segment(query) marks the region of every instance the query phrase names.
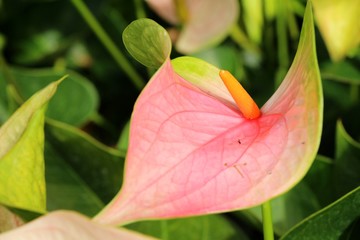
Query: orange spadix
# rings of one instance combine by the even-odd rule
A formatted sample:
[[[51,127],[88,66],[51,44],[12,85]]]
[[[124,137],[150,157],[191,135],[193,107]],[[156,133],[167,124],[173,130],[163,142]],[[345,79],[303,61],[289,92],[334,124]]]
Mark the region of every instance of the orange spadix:
[[[228,71],[224,70],[220,70],[219,75],[230,93],[232,97],[235,101],[240,111],[246,119],[254,119],[259,118],[261,114],[260,110],[255,102],[247,92],[232,74]]]

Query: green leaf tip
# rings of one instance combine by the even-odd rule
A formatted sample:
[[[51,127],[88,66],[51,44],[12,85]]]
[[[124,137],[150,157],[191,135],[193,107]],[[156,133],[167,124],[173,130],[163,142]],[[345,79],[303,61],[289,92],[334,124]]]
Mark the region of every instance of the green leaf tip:
[[[58,85],[63,81],[65,77],[52,83],[36,93],[21,106],[4,124],[0,129],[0,204],[37,212],[46,212],[46,199],[44,169],[44,129],[45,113],[48,102],[55,93]]]
[[[127,26],[123,33],[123,41],[126,48],[133,57],[142,64],[147,67],[154,68],[159,68],[165,61],[169,56],[172,48],[171,44],[171,40],[166,30],[154,21],[149,19],[143,18],[134,21]]]

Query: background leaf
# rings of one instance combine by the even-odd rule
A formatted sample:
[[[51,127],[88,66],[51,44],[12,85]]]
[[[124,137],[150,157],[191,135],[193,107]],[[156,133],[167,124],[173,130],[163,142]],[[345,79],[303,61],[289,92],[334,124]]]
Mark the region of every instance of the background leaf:
[[[319,211],[303,221],[291,230],[281,238],[282,240],[305,239],[313,240],[323,239],[334,240],[339,239],[345,229],[349,227],[352,222],[360,215],[360,188],[356,188],[356,189],[349,193],[344,196],[332,204]]]
[[[169,57],[171,50],[171,41],[169,36],[165,29],[158,24],[152,20],[148,19],[140,19],[135,21],[134,21],[124,30],[123,35],[123,39],[125,46],[132,56],[138,61],[144,65],[148,67],[155,68],[159,68],[165,61]]]
[[[93,84],[88,80],[74,71],[65,70],[63,71],[57,71],[53,69],[24,69],[14,68],[12,72],[22,96],[27,97],[31,95],[51,82],[51,79],[56,79],[61,76],[68,75],[67,80],[62,83],[59,87],[58,92],[50,102],[47,114],[45,114],[49,117],[72,125],[79,126],[89,121],[92,116],[96,114],[99,103],[99,96]]]
[[[124,162],[124,152],[117,151],[116,149],[105,146],[84,132],[69,125],[55,121],[48,121],[49,124],[46,127],[46,137],[56,151],[56,156],[60,157],[64,163],[72,168],[84,182],[88,185],[90,189],[97,194],[102,201],[106,203],[113,198],[120,188],[122,182]]]
[[[352,190],[360,185],[360,143],[355,141],[345,130],[343,125],[341,121],[338,121],[336,129],[336,150],[334,166],[334,176],[333,174],[335,192],[337,197],[339,197],[348,192]]]
[[[157,221],[146,221],[134,223],[126,226],[127,228],[141,232],[145,234],[160,238],[161,239],[179,239],[196,240],[200,239],[204,240],[221,239],[240,239],[245,240],[250,239],[241,229],[231,224],[225,217],[216,215],[205,216],[188,218]]]
[[[94,215],[103,208],[104,204],[99,198],[80,177],[64,160],[61,156],[50,144],[46,144],[45,148],[46,162],[46,179],[47,201],[47,210],[50,211],[62,209],[74,210],[89,216],[93,216]]]

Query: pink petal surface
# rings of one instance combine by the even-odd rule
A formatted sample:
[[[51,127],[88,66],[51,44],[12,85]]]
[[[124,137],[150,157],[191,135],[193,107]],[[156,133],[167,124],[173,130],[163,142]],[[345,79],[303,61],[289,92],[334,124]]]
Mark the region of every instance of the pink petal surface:
[[[151,8],[160,16],[167,21],[172,24],[177,24],[180,22],[179,21],[176,10],[175,1],[173,0],[146,0],[146,1]]]
[[[130,240],[155,240],[155,238],[150,237],[125,229],[118,229],[100,225],[91,221],[85,217],[74,212],[66,211],[58,211],[47,215],[16,229],[0,234],[0,239],[5,240],[76,240],[74,239],[99,240],[103,239],[110,240],[119,240],[123,239]]]
[[[321,87],[314,47],[312,20],[311,15],[306,19],[305,32],[301,39],[298,52],[293,64],[281,86],[262,109],[262,116],[255,120],[246,120],[238,110],[224,96],[223,86],[219,91],[208,91],[216,85],[218,77],[213,76],[208,81],[213,83],[208,86],[201,81],[191,83],[175,73],[168,59],[151,80],[137,100],[131,120],[130,137],[123,187],[118,195],[94,220],[108,224],[119,224],[144,219],[179,217],[247,208],[260,204],[288,190],[303,177],[314,159],[320,141],[322,114],[322,100]]]
[[[184,0],[187,10],[188,17],[186,22],[184,22],[176,43],[177,50],[187,54],[198,51],[224,39],[232,26],[236,23],[239,13],[239,5],[237,0],[198,0],[194,1],[190,0]],[[172,24],[176,24],[180,23],[177,13],[175,1],[169,0],[148,0],[147,2],[151,8],[163,18]]]
[[[187,1],[189,8],[189,17],[188,21],[184,26],[176,43],[177,50],[183,53],[188,54],[199,51],[225,38],[227,34],[236,22],[239,14],[239,5],[237,0],[224,0],[220,1],[216,0],[200,0],[196,1]]]

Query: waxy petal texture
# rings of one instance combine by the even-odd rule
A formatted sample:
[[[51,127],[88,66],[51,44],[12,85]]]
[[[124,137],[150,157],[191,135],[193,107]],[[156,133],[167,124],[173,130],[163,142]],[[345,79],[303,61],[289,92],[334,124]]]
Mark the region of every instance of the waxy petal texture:
[[[75,239],[98,240],[98,239],[115,240],[123,239],[130,240],[155,240],[155,238],[150,237],[125,229],[118,229],[100,225],[90,221],[89,219],[77,213],[68,211],[57,211],[40,218],[18,228],[0,235],[0,240],[68,240]]]
[[[254,120],[246,120],[234,106],[230,98],[224,96],[224,87],[220,87],[218,91],[214,90],[219,78],[213,68],[209,71],[195,70],[195,74],[191,75],[196,61],[189,65],[176,63],[177,74],[173,69],[171,63],[168,59],[151,80],[137,100],[131,120],[130,139],[123,186],[119,194],[95,220],[107,224],[121,224],[142,219],[170,218],[226,211],[251,207],[262,203],[288,190],[302,178],[311,164],[317,151],[320,139],[322,116],[322,92],[315,51],[313,23],[310,6],[306,12],[298,53],[288,74],[278,90],[262,109],[262,116]],[[205,74],[200,78],[211,83],[207,85],[202,81],[194,80],[201,71]]]

